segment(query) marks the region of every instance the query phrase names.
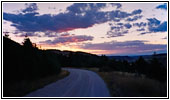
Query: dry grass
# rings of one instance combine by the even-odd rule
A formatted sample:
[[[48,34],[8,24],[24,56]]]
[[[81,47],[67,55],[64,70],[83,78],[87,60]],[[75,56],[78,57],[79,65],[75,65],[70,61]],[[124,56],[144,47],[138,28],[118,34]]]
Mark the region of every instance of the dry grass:
[[[86,68],[82,68],[80,69],[88,70],[96,72],[99,72],[99,68],[94,68],[96,67],[92,68],[88,68],[84,67]]]
[[[137,73],[130,73],[114,71],[112,72],[99,72],[99,68],[82,68],[84,69],[93,71],[99,74],[103,79],[106,83],[112,97],[166,97],[167,95],[167,83],[165,82],[160,82],[156,80],[148,78],[143,75],[139,76],[135,74]]]
[[[25,80],[18,82],[13,83],[3,84],[3,96],[6,97],[20,97],[25,95],[40,88],[42,88],[47,85],[53,82],[57,82],[56,81],[61,79],[69,75],[69,72],[65,70],[64,71],[63,69],[59,75],[54,75],[43,78],[36,80],[27,81]]]
[[[128,73],[116,72],[97,72],[104,80],[107,84],[108,87],[110,91],[111,96],[116,97],[166,97],[167,93],[167,86],[166,82],[162,83],[158,81],[151,79],[143,77],[135,76],[135,74]]]

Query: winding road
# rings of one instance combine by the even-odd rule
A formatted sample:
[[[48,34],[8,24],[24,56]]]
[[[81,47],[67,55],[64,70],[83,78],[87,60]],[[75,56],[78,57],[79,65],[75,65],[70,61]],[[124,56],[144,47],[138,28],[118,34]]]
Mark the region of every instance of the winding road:
[[[65,78],[58,81],[50,84],[46,86],[45,87],[35,91],[25,96],[26,97],[109,97],[110,95],[105,83],[104,82],[100,77],[99,75],[98,75],[94,72],[86,70],[79,69],[65,68],[64,69],[64,70],[68,70],[70,73],[70,75]]]

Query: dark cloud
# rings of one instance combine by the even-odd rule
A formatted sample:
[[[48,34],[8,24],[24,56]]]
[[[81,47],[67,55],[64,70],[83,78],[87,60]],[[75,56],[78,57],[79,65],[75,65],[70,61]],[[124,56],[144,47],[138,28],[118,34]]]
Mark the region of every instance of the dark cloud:
[[[147,20],[148,22],[133,23],[133,26],[136,26],[140,28],[136,30],[139,31],[145,31],[146,32],[139,33],[142,35],[150,33],[163,32],[167,32],[167,21],[162,22],[159,20],[155,18],[148,18]],[[149,30],[147,31],[144,30]]]
[[[142,27],[144,27],[148,24],[144,22],[139,22],[141,23],[133,23],[133,26]]]
[[[167,30],[167,21],[164,21],[164,22],[156,26],[150,25],[149,27],[149,31],[152,32],[166,32]]]
[[[111,30],[119,31],[124,28],[122,24],[121,26],[113,26],[112,25]]]
[[[143,28],[139,29],[136,30],[138,31],[145,31],[145,29]]]
[[[160,21],[155,18],[149,18],[147,19],[148,21],[148,25],[151,26],[155,26],[159,25],[161,21]]]
[[[19,35],[21,37],[25,37],[26,35],[29,36],[35,36],[35,34],[33,33],[28,33]]]
[[[25,13],[32,13],[37,11],[38,9],[37,4],[35,3],[28,3],[30,4],[26,3],[26,5],[25,3],[26,9],[23,9],[22,12]]]
[[[80,14],[86,12],[90,12],[88,11],[93,12],[97,12],[101,9],[107,7],[107,5],[117,6],[115,7],[120,8],[121,8],[122,5],[119,3],[74,3],[74,4],[68,7],[67,8],[68,11],[74,13]]]
[[[30,36],[28,37],[36,36],[41,37],[41,35],[36,33],[30,32],[26,32],[28,33],[23,33],[20,35],[17,36],[21,37]]]
[[[147,34],[152,32],[141,32],[143,33],[139,33],[142,35]]]
[[[132,18],[128,18],[125,20],[130,22],[131,21],[135,21],[142,18],[144,16],[140,15],[139,16],[135,16]]]
[[[119,3],[112,3],[112,6],[117,6],[117,10],[119,7],[120,9],[122,5]]]
[[[111,27],[111,30],[107,32],[107,35],[109,35],[109,37],[114,37],[123,36],[125,36],[123,35],[128,33],[128,30],[125,30],[125,28],[128,29],[132,28],[132,25],[130,23],[122,24],[124,23],[118,23],[117,25],[122,27],[116,27],[118,26]],[[131,16],[126,18],[125,21],[132,22],[142,18],[144,16],[140,15],[142,12],[142,10],[140,9],[137,10],[135,10],[131,13],[132,17]],[[134,23],[133,26],[136,26],[140,27],[145,25],[145,26],[147,25],[143,23],[143,22],[141,23]],[[113,29],[116,29],[116,31],[113,31]]]
[[[55,40],[50,40],[42,41],[39,43],[52,44],[58,44],[63,43],[61,44],[68,43],[74,43],[88,41],[92,41],[94,37],[90,36],[82,35],[79,35],[75,36],[68,36],[66,37],[64,36],[53,39]]]
[[[43,36],[48,37],[58,37],[58,33],[57,32],[45,31],[46,32],[42,32],[46,34]]]
[[[133,26],[132,25],[128,23],[123,25],[128,29],[129,29]]]
[[[80,28],[86,28],[91,27],[96,24],[100,24],[109,21],[115,21],[117,22],[123,19],[124,18],[138,14],[139,14],[143,11],[141,10],[135,10],[131,13],[124,12],[117,9],[116,9],[112,11],[104,12],[103,12],[99,10],[105,7],[110,4],[102,3],[96,3],[98,4],[90,3],[76,3],[68,7],[67,8],[67,12],[63,13],[60,13],[56,15],[52,15],[48,14],[40,15],[36,12],[34,12],[38,9],[36,5],[37,4],[30,4],[27,8],[22,11],[28,13],[12,14],[3,12],[3,19],[9,21],[10,21],[14,24],[11,25],[14,26],[19,30],[25,32],[44,32],[49,31],[46,33],[50,32],[54,32],[58,33],[60,32],[64,32]],[[121,6],[121,4],[116,3],[115,5],[113,2],[112,6],[117,6],[115,7],[120,8]],[[46,34],[47,36],[49,35],[47,34]]]
[[[126,24],[120,23],[118,23],[114,25],[112,24],[110,24],[110,31],[107,32],[108,38],[112,37],[116,37],[125,36],[123,35],[128,33],[128,31],[127,29],[129,29],[133,26],[129,23],[124,23]]]
[[[80,14],[88,11],[98,11],[102,8],[106,7],[106,3],[96,3],[98,4],[90,3],[74,3],[74,4],[68,7],[67,8],[68,11],[74,13]]]
[[[166,32],[167,30],[167,21],[165,21],[161,23],[161,21],[160,21],[155,18],[146,19],[150,22],[148,22],[148,28],[150,32]]]
[[[109,31],[107,32],[108,38],[113,37],[118,37],[123,36],[125,36],[123,35],[128,33],[128,30],[122,30],[120,31]]]
[[[142,12],[142,10],[140,9],[136,10],[135,9],[132,13],[132,15],[141,14]]]
[[[167,10],[167,3],[164,3],[164,4],[157,6],[156,9],[160,9]]]
[[[130,53],[134,53],[135,50],[135,53],[146,52],[151,51],[151,52],[159,50],[166,50],[166,45],[152,44],[147,44],[143,43],[148,41],[146,41],[134,40],[136,41],[131,41],[119,42],[115,41],[102,43],[92,44],[88,43],[82,46],[81,48],[85,49],[96,50],[112,50],[119,51],[121,53],[126,52],[126,54],[132,52]]]
[[[59,36],[70,36],[70,34],[68,33],[64,33]]]
[[[117,25],[123,25],[123,23],[117,23]]]

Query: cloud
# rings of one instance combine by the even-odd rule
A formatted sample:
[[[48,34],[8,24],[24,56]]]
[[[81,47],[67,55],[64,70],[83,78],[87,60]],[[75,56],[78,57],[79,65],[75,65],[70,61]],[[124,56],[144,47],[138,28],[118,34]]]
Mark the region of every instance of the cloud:
[[[133,41],[127,41],[121,42],[115,41],[102,43],[90,44],[92,43],[87,43],[84,45],[80,47],[84,49],[95,50],[105,50],[109,52],[110,51],[116,51],[120,53],[120,54],[123,53],[127,54],[130,53],[134,53],[135,50],[135,54],[137,53],[144,52],[142,53],[146,52],[150,51],[150,52],[162,50],[166,50],[166,45],[154,44],[147,44],[143,43],[148,41],[146,41],[135,40]]]
[[[164,4],[157,6],[156,9],[160,9],[167,10],[167,3],[164,3]]]
[[[124,34],[126,34],[130,31],[126,30],[129,29],[133,26],[129,23],[124,23],[126,24],[120,23],[118,23],[114,25],[112,24],[110,24],[110,30],[107,32],[108,38],[113,37],[117,37],[124,36]]]
[[[109,23],[110,27],[110,30],[107,32],[108,38],[113,37],[118,37],[123,36],[128,33],[130,28],[132,28],[132,26],[134,26],[129,23],[122,23],[118,22],[121,20],[117,19],[119,21],[114,21],[118,24],[113,23]],[[142,10],[140,9],[138,9],[133,11],[128,15],[129,14],[124,14],[125,16],[121,18],[124,18],[124,20],[130,22],[135,21],[142,18],[144,16],[140,15],[142,12]]]
[[[145,29],[143,28],[139,29],[135,30],[137,31],[145,31]]]
[[[74,3],[74,4],[68,7],[67,8],[67,9],[69,12],[81,14],[81,13],[89,11],[98,11],[102,8],[106,7],[106,3],[96,3],[98,4],[90,3]]]
[[[55,44],[63,44],[68,43],[66,44],[70,43],[74,43],[88,41],[92,41],[94,37],[90,36],[82,35],[78,35],[76,36],[69,36],[65,37],[67,36],[63,36],[53,39],[55,40],[50,40],[42,41],[39,43],[52,44],[50,45]]]
[[[142,12],[140,9],[132,11],[131,13],[124,12],[119,10],[118,8],[121,8],[121,4],[117,3],[108,4],[106,3],[76,3],[72,5],[68,7],[67,6],[67,11],[63,13],[60,13],[56,15],[51,15],[49,14],[39,15],[39,13],[35,11],[38,9],[36,5],[37,4],[31,4],[25,9],[21,11],[26,12],[24,13],[16,14],[6,13],[4,11],[3,15],[3,19],[9,21],[13,22],[12,26],[16,27],[19,31],[24,32],[48,32],[46,33],[52,32],[56,32],[56,34],[61,32],[65,32],[76,29],[81,28],[86,28],[91,27],[96,24],[99,24],[104,23],[108,21],[113,21],[118,22],[121,20],[130,16],[133,16]],[[108,6],[107,5],[117,6],[116,7],[116,9],[111,10],[113,11],[109,11],[103,12],[99,10],[103,8]]]
[[[131,21],[135,21],[142,18],[144,16],[140,15],[139,16],[135,16],[132,18],[128,18],[125,20],[130,22]]]
[[[22,10],[20,10],[24,13],[33,13],[37,11],[38,9],[38,7],[36,3],[28,3],[30,4],[27,3],[25,4],[26,8]]]
[[[133,26],[136,26],[140,28],[140,27],[144,27],[148,24],[144,22],[139,22],[141,23],[133,23]]]
[[[146,20],[150,21],[148,23],[149,26],[156,26],[160,24],[160,21],[155,18],[149,18]]]
[[[133,26],[132,25],[128,23],[123,25],[128,29],[129,29]]]
[[[117,25],[123,25],[123,23],[117,23]],[[111,23],[110,26],[112,25]]]
[[[166,32],[167,30],[167,21],[165,21],[161,23],[158,25],[153,26],[155,25],[149,25],[149,28],[148,28],[150,32]]]
[[[147,19],[148,21],[148,28],[149,32],[166,32],[167,30],[167,21],[162,22],[158,20],[155,18],[151,18]]]
[[[123,6],[119,3],[112,3],[112,6],[117,6],[117,9],[122,7]]]
[[[113,37],[118,37],[123,36],[125,36],[123,35],[128,33],[128,30],[123,30],[121,31],[109,31],[107,32],[108,38]]]
[[[146,31],[141,33],[140,34],[142,35],[150,33],[163,32],[167,32],[167,21],[162,22],[159,20],[155,18],[149,18],[148,17],[147,22],[133,23],[133,26],[135,26],[139,28],[139,29],[136,30],[139,31]]]
[[[28,37],[35,36],[39,36],[40,38],[39,34],[36,34],[32,32],[27,32],[27,33],[19,35],[21,37],[30,36]]]
[[[86,12],[97,12],[101,10],[103,8],[107,7],[108,5],[115,6],[118,8],[116,9],[121,8],[122,5],[119,3],[74,3],[74,4],[68,7],[67,6],[67,11],[74,13],[80,14]]]
[[[147,34],[152,32],[141,32],[143,33],[139,33],[142,35]]]
[[[113,26],[112,25],[111,30],[121,31],[120,30],[124,28],[123,25],[119,25],[121,26]]]
[[[63,37],[67,36],[70,36],[70,34],[68,33],[64,33],[59,36],[65,36]]]
[[[142,12],[142,10],[140,9],[136,10],[135,9],[132,13],[132,15],[141,14]]]

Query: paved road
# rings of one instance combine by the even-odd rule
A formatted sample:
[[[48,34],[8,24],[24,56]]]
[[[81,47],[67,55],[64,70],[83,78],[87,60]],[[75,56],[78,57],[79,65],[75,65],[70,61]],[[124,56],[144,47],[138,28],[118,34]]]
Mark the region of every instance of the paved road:
[[[103,80],[95,73],[91,71],[86,70],[76,69],[67,68],[64,70],[68,70],[70,73],[70,75],[63,79],[46,86],[43,88],[33,92],[25,96],[28,97],[110,97],[109,92]]]

